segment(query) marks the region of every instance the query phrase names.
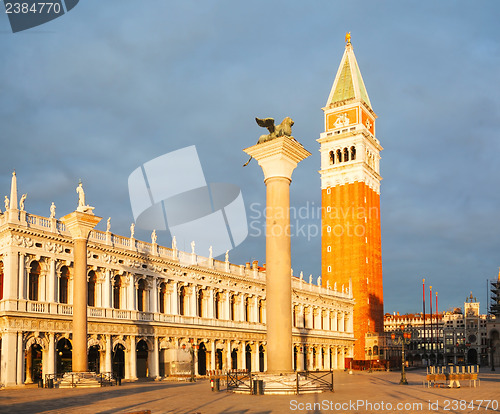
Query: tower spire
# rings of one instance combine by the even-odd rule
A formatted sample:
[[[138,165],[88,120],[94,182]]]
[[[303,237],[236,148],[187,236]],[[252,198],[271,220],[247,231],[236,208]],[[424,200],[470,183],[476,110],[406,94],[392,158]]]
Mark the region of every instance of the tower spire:
[[[10,201],[10,209],[17,209],[18,207],[17,192],[17,181],[15,169],[12,174],[11,186]]]

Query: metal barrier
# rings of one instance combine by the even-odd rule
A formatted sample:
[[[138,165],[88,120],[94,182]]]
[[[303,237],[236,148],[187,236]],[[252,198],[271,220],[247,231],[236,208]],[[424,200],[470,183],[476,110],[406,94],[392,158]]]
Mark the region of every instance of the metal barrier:
[[[227,392],[237,389],[245,391],[252,392],[252,375],[249,371],[245,370],[233,370],[227,372]]]
[[[296,391],[297,395],[301,392],[314,391],[334,391],[334,386],[333,371],[303,371],[301,372],[297,371],[296,376],[297,380],[296,381],[297,387]],[[301,380],[301,376],[305,378]]]

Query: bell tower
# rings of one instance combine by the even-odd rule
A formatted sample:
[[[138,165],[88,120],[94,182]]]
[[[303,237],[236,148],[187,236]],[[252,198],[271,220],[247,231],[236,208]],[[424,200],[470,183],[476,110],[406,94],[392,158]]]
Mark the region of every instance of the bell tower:
[[[354,354],[355,360],[378,359],[383,343],[375,338],[383,334],[383,298],[380,215],[380,188],[379,153],[383,149],[375,135],[375,121],[377,117],[372,108],[353,50],[349,33],[347,33],[344,53],[327,102],[324,108],[324,132],[319,137],[321,159],[322,219],[322,283],[340,291],[348,290],[350,279],[355,300],[353,327],[356,340]]]

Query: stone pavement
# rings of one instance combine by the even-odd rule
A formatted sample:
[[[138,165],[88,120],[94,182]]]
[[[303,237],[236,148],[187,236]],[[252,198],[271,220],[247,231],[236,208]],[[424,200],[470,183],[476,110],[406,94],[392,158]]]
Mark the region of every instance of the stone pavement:
[[[480,375],[481,382],[479,388],[471,388],[465,383],[460,389],[426,388],[421,384],[425,377],[425,371],[410,371],[407,376],[410,385],[398,385],[400,372],[355,372],[351,375],[340,370],[334,373],[335,392],[310,395],[266,396],[237,395],[223,391],[217,393],[211,392],[209,381],[204,380],[193,383],[179,383],[166,381],[126,383],[119,387],[83,389],[40,389],[33,387],[0,390],[0,413],[73,413],[80,414],[131,413],[150,409],[152,414],[168,413],[179,414],[241,414],[299,413],[308,414],[333,413],[377,413],[381,412],[404,413],[500,413],[500,370],[493,372],[486,368]]]

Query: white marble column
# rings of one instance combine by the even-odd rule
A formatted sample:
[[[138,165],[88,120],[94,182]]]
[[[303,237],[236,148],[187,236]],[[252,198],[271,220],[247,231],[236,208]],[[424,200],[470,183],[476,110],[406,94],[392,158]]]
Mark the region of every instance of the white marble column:
[[[230,309],[231,305],[230,300],[230,293],[229,291],[225,291],[223,295],[224,299],[224,307],[223,305],[224,310],[223,315],[223,319],[228,320],[230,319]]]
[[[132,335],[130,337],[130,346],[129,357],[130,371],[129,375],[131,380],[136,380],[137,378],[136,357],[137,357],[136,352],[136,337]]]
[[[137,284],[135,280],[135,276],[131,274],[132,275],[128,275],[129,282],[128,285],[128,306],[127,308],[132,311],[136,310]]]
[[[55,337],[53,333],[48,334],[49,342],[47,356],[48,361],[47,362],[46,371],[44,371],[44,374],[53,374],[56,372],[55,361]]]
[[[320,345],[317,349],[317,364],[315,368],[318,369],[322,370],[323,368],[323,358],[322,353],[323,347],[321,346]]]
[[[214,340],[210,340],[209,342],[210,356],[210,370],[215,370],[216,368],[216,345]]]
[[[112,372],[112,353],[113,349],[112,348],[112,344],[111,335],[106,335],[105,337],[106,341],[105,358],[105,371],[103,372]]]
[[[189,314],[191,316],[197,316],[197,311],[196,313],[197,305],[197,286],[193,285],[195,286],[190,286],[191,290],[189,300],[190,309]]]
[[[304,369],[304,347],[300,345],[298,346],[297,357],[297,371],[303,371]]]
[[[17,358],[16,362],[17,368],[17,385],[25,384],[24,383],[25,364],[24,366],[25,359],[25,356],[23,340],[23,333],[18,331],[17,336]]]
[[[159,377],[159,353],[158,338],[154,336],[153,341],[154,341],[153,348],[150,355],[151,358],[147,359],[151,361],[149,364],[149,377],[156,379],[160,378]]]
[[[151,288],[149,289],[149,293],[150,301],[149,312],[157,313],[159,311],[158,302],[158,297],[159,293],[157,283],[157,278],[153,278],[151,282]]]
[[[19,347],[19,341],[16,332],[4,332],[2,335],[0,372],[1,370],[1,381],[6,386],[13,386],[17,384],[22,384],[22,377],[20,382],[18,382],[20,378],[16,373],[20,368],[16,365],[16,360],[13,356],[22,354],[22,360],[24,363],[24,352],[22,352],[22,336],[21,339],[21,349],[15,349]]]
[[[325,350],[325,356],[324,365],[324,369],[329,370],[331,369],[331,348],[330,346],[327,346]]]
[[[259,344],[258,342],[254,342],[251,346],[252,346],[252,367],[251,367],[253,372],[258,372],[259,370]]]
[[[19,253],[17,258],[12,253],[9,255],[4,257],[4,269],[5,273],[4,277],[4,299],[6,299],[6,294],[8,294],[10,290],[15,290],[15,288],[18,288],[18,298],[22,300],[27,299],[26,287],[27,283],[26,281],[25,262],[25,256],[23,253]],[[17,261],[17,265],[7,271],[7,264],[5,263],[5,259],[10,260],[14,260],[14,257]],[[10,287],[7,284],[7,279],[5,279],[5,275],[9,274],[18,274],[18,280],[9,281]],[[17,297],[13,295],[15,297],[7,297],[10,299],[14,299]],[[13,271],[15,273],[9,273]]]
[[[56,274],[56,265],[55,267],[56,262],[55,259],[51,258],[50,260],[49,258],[49,271],[48,275],[47,292],[47,301],[50,302],[55,302],[56,283],[57,279]]]
[[[170,299],[170,313],[173,315],[177,315],[179,314],[178,305],[178,298],[179,294],[178,289],[178,283],[174,281],[174,282],[171,283]]]
[[[107,269],[105,271],[105,276],[104,281],[102,285],[102,307],[105,308],[111,308],[112,300],[112,291],[111,274],[111,270]]]
[[[226,343],[226,368],[228,371],[232,369],[232,365],[231,352],[232,351],[231,346],[231,341],[227,340]]]
[[[207,313],[206,317],[210,319],[213,319],[214,317],[214,291],[212,288],[208,288],[207,293],[208,293],[207,304]]]

